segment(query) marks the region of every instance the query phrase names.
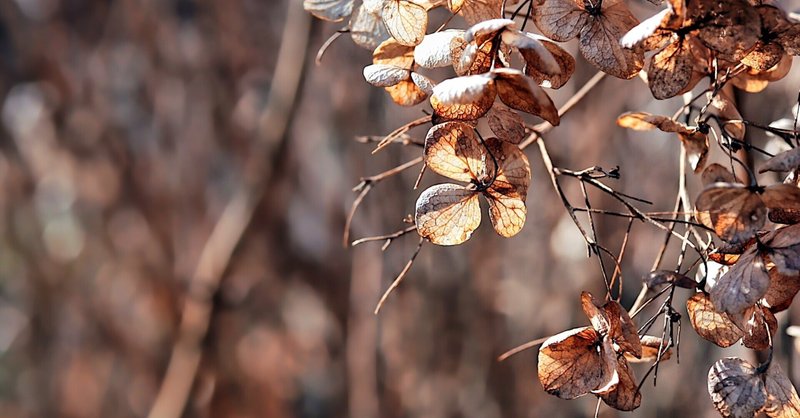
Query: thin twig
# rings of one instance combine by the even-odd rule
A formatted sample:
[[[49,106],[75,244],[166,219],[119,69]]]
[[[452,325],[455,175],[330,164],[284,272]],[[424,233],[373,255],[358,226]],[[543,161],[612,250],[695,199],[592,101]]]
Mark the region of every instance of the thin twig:
[[[381,150],[393,142],[402,135],[406,134],[409,130],[422,125],[432,122],[432,118],[429,114],[420,118],[405,124],[387,135],[384,139],[380,141],[376,147],[372,152],[374,154]]]
[[[549,337],[544,337],[527,342],[509,350],[497,357],[497,361],[500,362],[505,360],[510,357],[528,349],[532,348],[545,342]]]
[[[573,209],[573,208],[558,182],[556,172],[544,141],[537,141],[541,156],[543,162],[551,180],[552,185],[559,196],[569,215],[580,232],[587,244],[590,246],[595,244],[589,237],[587,233],[577,218]]]
[[[415,251],[400,273],[385,292],[377,304],[373,314],[377,315],[390,294],[397,288],[413,264],[422,247],[423,243],[425,242],[424,238],[420,238],[419,243]]]
[[[393,233],[377,236],[361,238],[352,242],[351,245],[354,246],[369,242],[382,241],[391,241],[407,234],[416,230],[417,229],[416,225],[413,225]],[[381,249],[385,250],[385,247]]]
[[[322,45],[319,49],[315,58],[315,63],[317,66],[321,65],[322,59],[325,53],[332,44],[343,34],[349,32],[348,28],[337,31],[328,38]]]
[[[403,134],[393,138],[393,142],[408,146],[408,145],[412,145],[420,147],[424,147],[424,142],[416,140],[407,134]],[[363,143],[379,143],[383,141],[386,137],[382,135],[363,135],[361,136],[356,136],[355,138],[356,142]]]
[[[343,235],[343,245],[346,249],[348,245],[350,237],[351,224],[357,209],[363,200],[376,184],[390,177],[398,174],[406,170],[419,164],[423,161],[423,157],[421,156],[393,168],[372,176],[362,178],[359,184],[353,188],[353,191],[359,193],[353,203],[346,219]]]
[[[623,258],[625,254],[632,228],[634,219],[630,217],[628,224],[618,256],[616,262],[616,266],[612,275],[609,287],[613,288],[615,281],[619,276],[619,283],[617,297],[617,302],[622,297],[623,285],[623,279],[621,273],[621,265]]]
[[[357,209],[360,205],[363,200],[372,188],[374,184],[366,184],[360,189],[359,193],[356,197],[352,204],[351,208],[346,219],[344,228],[343,237],[342,243],[343,247],[347,248],[349,243],[351,226],[355,214]]]

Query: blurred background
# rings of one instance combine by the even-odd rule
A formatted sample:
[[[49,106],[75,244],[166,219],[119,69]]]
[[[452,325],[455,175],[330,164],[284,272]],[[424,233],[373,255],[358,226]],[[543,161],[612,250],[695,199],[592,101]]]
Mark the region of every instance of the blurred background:
[[[333,44],[317,66],[313,59],[326,38],[345,25],[313,20],[296,0],[0,0],[0,417],[384,417],[533,417],[592,416],[596,402],[591,396],[567,402],[545,394],[536,376],[536,349],[499,363],[496,356],[521,343],[588,323],[579,308],[579,291],[605,292],[595,257],[588,260],[583,242],[550,185],[536,147],[528,148],[533,174],[526,227],[513,239],[501,239],[485,220],[471,240],[455,249],[424,246],[411,271],[377,316],[371,311],[418,244],[414,233],[399,239],[383,253],[379,242],[344,249],[341,236],[358,181],[421,155],[418,147],[397,145],[371,156],[372,145],[355,142],[356,135],[381,135],[423,115],[426,104],[405,110],[391,103],[386,93],[365,83],[360,72],[372,56],[344,36]],[[676,193],[679,142],[670,135],[625,132],[614,124],[617,114],[633,109],[671,115],[681,99],[656,102],[642,80],[605,79],[546,139],[556,166],[574,169],[620,166],[622,177],[613,184],[618,190],[653,201],[646,210],[671,211]],[[699,339],[684,318],[680,354],[661,366],[656,387],[648,380],[641,409],[626,415],[601,406],[600,416],[716,416],[705,386],[709,365],[726,355],[754,356],[740,345],[723,351]],[[401,230],[419,192],[411,189],[418,173],[412,169],[378,184],[364,200],[352,223],[352,239]],[[663,233],[636,222],[623,264],[624,306],[630,306],[663,241]],[[790,114],[800,86],[800,69],[761,93],[736,96],[745,118],[765,124]],[[794,378],[800,377],[784,328],[800,315],[796,305],[781,315],[777,357]],[[560,106],[595,73],[579,56],[574,41],[564,45],[579,58],[574,79],[551,96]],[[597,224],[601,243],[618,250],[629,222],[608,217]],[[563,185],[575,205],[582,204],[579,183],[564,178]],[[654,14],[654,6],[633,0],[632,7],[641,18]],[[617,208],[608,199],[592,194],[595,207]],[[688,291],[680,290],[675,305],[683,313]],[[445,180],[428,172],[421,187]],[[674,268],[675,248],[667,256],[664,268]],[[410,131],[411,138],[422,140],[426,127]],[[760,133],[750,132],[753,142],[767,141]],[[787,1],[788,11],[800,6],[800,1]]]

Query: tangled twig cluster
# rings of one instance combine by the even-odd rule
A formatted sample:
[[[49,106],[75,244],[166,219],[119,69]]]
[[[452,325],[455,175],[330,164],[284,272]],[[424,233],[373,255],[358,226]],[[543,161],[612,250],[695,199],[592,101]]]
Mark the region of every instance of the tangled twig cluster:
[[[774,314],[789,307],[800,286],[800,159],[797,117],[789,124],[768,126],[743,119],[733,99],[732,88],[757,93],[790,72],[792,55],[800,54],[800,25],[779,8],[759,0],[668,0],[661,11],[640,23],[621,0],[365,0],[355,9],[354,0],[304,0],[305,8],[323,20],[351,19],[332,39],[349,32],[356,44],[374,51],[372,64],[363,68],[365,81],[382,88],[402,107],[428,102],[431,112],[385,136],[361,138],[377,145],[375,152],[394,143],[422,147],[421,157],[361,181],[347,225],[366,194],[381,180],[422,164],[417,184],[427,169],[457,183],[439,183],[421,192],[409,226],[390,234],[353,241],[385,241],[385,246],[414,230],[421,237],[415,253],[379,303],[376,312],[409,269],[424,243],[455,246],[468,240],[481,222],[480,196],[488,202],[490,222],[499,235],[511,238],[525,226],[531,171],[525,148],[536,142],[553,187],[586,242],[589,254],[597,256],[607,292],[603,303],[584,291],[580,301],[592,324],[524,345],[523,349],[539,344],[539,377],[546,391],[567,400],[590,393],[617,410],[632,410],[640,406],[642,380],[637,383],[628,361],[650,361],[649,375],[678,348],[681,319],[673,305],[676,287],[694,291],[686,304],[692,326],[700,336],[724,348],[740,340],[747,348],[769,351],[769,358],[757,368],[738,358],[721,359],[710,369],[708,391],[722,416],[753,416],[762,410],[770,417],[800,415],[800,398],[779,365],[772,362],[772,339],[778,325]],[[620,168],[571,170],[554,166],[542,136],[559,124],[560,118],[606,74],[626,80],[641,75],[657,100],[683,95],[684,103],[671,117],[631,111],[618,117],[618,126],[640,131],[657,130],[675,134],[682,144],[679,187],[672,212],[652,213],[639,207],[650,202],[612,188],[609,181],[620,177]],[[634,306],[627,310],[618,302],[622,291],[621,265],[632,225],[639,221],[665,231],[665,240]],[[557,44],[577,38],[581,55],[601,72],[559,110],[544,89],[558,89],[568,82],[575,69],[575,59]],[[626,217],[630,223],[621,249],[615,253],[598,242],[595,224],[600,216]],[[786,150],[776,155],[754,146],[744,137],[748,128],[765,131],[782,141]],[[758,170],[789,174],[784,182],[762,186],[744,153],[753,151],[769,157]],[[621,204],[622,211],[593,208],[587,189],[595,189]],[[584,199],[584,207],[574,206],[562,189],[564,179],[578,180]],[[669,240],[677,237],[681,245],[675,269],[661,269]],[[687,195],[687,165],[706,187],[694,201]],[[428,12],[445,7],[451,15],[437,30],[428,31]],[[423,73],[427,69],[450,67],[455,76],[436,82]],[[636,326],[634,320],[644,307],[661,302],[657,313]],[[431,124],[423,143],[408,136],[410,129]],[[729,165],[708,164],[710,152],[721,152]],[[453,16],[461,16],[470,27],[458,30],[450,27]],[[543,119],[538,125],[528,125],[518,111]],[[663,321],[660,337],[647,334],[660,317]],[[525,31],[531,20],[541,34]],[[611,276],[605,269],[609,259],[615,264]],[[579,213],[587,214],[588,225],[579,221]],[[490,129],[478,128],[482,119]]]

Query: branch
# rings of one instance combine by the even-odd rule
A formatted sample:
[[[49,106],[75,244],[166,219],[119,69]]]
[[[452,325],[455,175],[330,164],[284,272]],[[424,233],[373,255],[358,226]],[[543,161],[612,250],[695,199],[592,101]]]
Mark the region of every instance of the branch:
[[[343,245],[346,249],[349,243],[351,224],[357,209],[363,200],[370,191],[374,185],[389,177],[393,176],[402,172],[423,162],[423,157],[420,156],[401,165],[375,175],[369,177],[361,178],[361,182],[352,190],[359,193],[353,203],[346,219],[343,235]],[[356,246],[356,243],[351,244]]]
[[[220,281],[229,264],[234,251],[251,221],[256,207],[263,197],[265,180],[269,177],[271,165],[267,164],[267,159],[285,136],[300,83],[302,71],[305,65],[306,51],[310,30],[310,17],[297,2],[290,2],[278,57],[273,86],[259,125],[259,138],[253,145],[253,169],[244,178],[225,207],[203,248],[189,287],[189,293],[185,298],[178,335],[170,357],[165,376],[148,417],[153,418],[177,418],[182,416],[202,357],[202,342],[207,333],[212,314],[212,300],[218,289]]]
[[[356,246],[364,243],[378,241],[387,241],[382,248],[384,251],[392,241],[409,233],[417,230],[416,224],[408,227],[390,234],[383,235],[363,238],[353,241],[351,245]]]
[[[425,239],[421,237],[415,251],[400,273],[399,274],[382,296],[375,308],[374,314],[377,315],[390,294],[397,288],[402,281],[405,276],[410,269],[420,251],[425,240]]]

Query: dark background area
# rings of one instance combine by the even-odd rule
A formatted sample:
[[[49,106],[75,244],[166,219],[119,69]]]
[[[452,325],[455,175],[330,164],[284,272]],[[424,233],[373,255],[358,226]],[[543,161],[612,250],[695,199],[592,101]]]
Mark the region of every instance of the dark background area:
[[[421,115],[427,104],[403,110],[362,79],[361,71],[372,56],[344,36],[332,45],[318,66],[313,63],[318,48],[341,24],[324,23],[303,12],[300,0],[0,0],[0,417],[139,417],[234,417],[537,417],[592,416],[595,397],[567,402],[545,394],[536,376],[535,349],[498,364],[495,357],[515,345],[588,323],[579,308],[579,291],[604,292],[596,258],[586,259],[586,247],[550,184],[535,146],[527,150],[533,173],[526,228],[510,240],[495,235],[486,219],[470,241],[453,249],[426,245],[405,280],[376,317],[374,304],[417,246],[414,234],[398,239],[383,253],[378,242],[345,250],[340,241],[358,180],[419,156],[418,148],[397,146],[370,156],[372,146],[353,141],[356,135],[382,135]],[[633,109],[671,115],[681,100],[655,101],[643,81],[606,79],[545,137],[556,165],[577,170],[594,165],[622,168],[616,189],[653,201],[651,211],[671,211],[676,190],[679,142],[668,134],[626,132],[613,123],[620,113]],[[601,416],[716,416],[705,386],[710,364],[724,356],[754,357],[741,346],[723,350],[699,339],[684,319],[678,365],[675,356],[660,369],[657,388],[646,382],[642,407],[629,415],[601,407]],[[353,239],[402,229],[420,191],[411,190],[418,172],[411,170],[377,185],[363,203],[351,226]],[[747,119],[765,123],[790,115],[800,82],[800,70],[760,94],[738,94],[740,110]],[[662,231],[636,223],[623,266],[626,307],[631,305],[663,239]],[[797,305],[779,316],[778,359],[795,380],[800,374],[785,326],[800,316]],[[601,242],[619,249],[628,221],[606,217],[598,225]],[[580,57],[574,79],[551,96],[560,106],[595,73]],[[580,203],[580,185],[565,178],[563,186],[575,203]],[[656,8],[634,0],[631,5],[640,18],[654,14]],[[609,200],[593,194],[595,206],[616,208]],[[445,180],[428,172],[421,187]],[[681,311],[689,292],[682,290],[675,296]],[[692,197],[699,191],[696,179],[690,179]],[[579,57],[574,40],[564,46]],[[410,132],[422,140],[426,127]],[[800,5],[783,1],[788,11]],[[767,140],[752,132],[752,141]]]

